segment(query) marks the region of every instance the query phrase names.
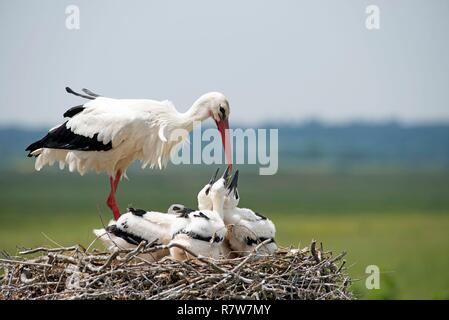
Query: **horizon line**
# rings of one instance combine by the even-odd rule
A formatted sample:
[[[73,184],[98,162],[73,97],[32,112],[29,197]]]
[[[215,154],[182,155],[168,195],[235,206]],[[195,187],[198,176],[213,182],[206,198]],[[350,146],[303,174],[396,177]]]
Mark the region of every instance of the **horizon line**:
[[[356,125],[371,126],[378,126],[395,125],[399,127],[409,128],[418,127],[428,127],[449,126],[449,119],[441,120],[442,119],[437,120],[407,121],[402,121],[394,118],[370,120],[366,119],[350,119],[343,121],[332,121],[315,118],[307,118],[309,119],[297,120],[267,120],[254,122],[242,121],[232,123],[231,128],[252,128],[250,127],[262,128],[266,127],[271,129],[273,126],[286,127],[302,127],[314,125],[325,127],[347,127]],[[55,126],[56,125],[39,123],[34,124],[17,122],[15,123],[0,123],[0,130],[16,129],[17,130],[29,130],[33,131],[38,130],[46,130]],[[213,123],[204,123],[204,128],[213,127]]]

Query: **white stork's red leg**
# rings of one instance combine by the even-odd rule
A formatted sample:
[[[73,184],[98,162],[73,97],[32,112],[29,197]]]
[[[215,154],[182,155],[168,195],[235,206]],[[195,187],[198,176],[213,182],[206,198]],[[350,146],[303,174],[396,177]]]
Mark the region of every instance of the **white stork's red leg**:
[[[120,217],[120,210],[117,203],[115,196],[121,176],[121,172],[120,170],[116,173],[115,177],[110,176],[110,182],[111,190],[107,200],[107,203],[108,207],[112,210],[114,217],[115,221],[116,220]]]

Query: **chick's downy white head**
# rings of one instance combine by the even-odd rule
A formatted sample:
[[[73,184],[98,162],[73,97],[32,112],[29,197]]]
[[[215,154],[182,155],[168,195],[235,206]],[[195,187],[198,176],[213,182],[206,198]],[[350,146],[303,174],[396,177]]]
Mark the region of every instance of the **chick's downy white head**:
[[[214,174],[209,181],[199,192],[197,196],[198,205],[198,209],[201,210],[212,210],[213,206],[212,200],[210,196],[210,192],[213,185],[217,177],[219,170],[220,169],[217,169]]]
[[[210,184],[206,184],[200,191],[197,196],[198,205],[198,209],[201,210],[212,210],[212,201],[210,197],[210,190],[212,186]]]
[[[213,205],[213,210],[221,214],[222,216],[222,212],[224,203],[224,199],[226,195],[226,192],[229,176],[230,167],[228,166],[223,175],[223,176],[214,183],[211,188],[210,195]]]

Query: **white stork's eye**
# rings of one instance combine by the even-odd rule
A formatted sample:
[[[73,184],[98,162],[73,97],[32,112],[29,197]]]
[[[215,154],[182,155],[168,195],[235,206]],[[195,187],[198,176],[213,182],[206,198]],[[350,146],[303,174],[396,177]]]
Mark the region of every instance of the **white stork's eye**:
[[[205,192],[206,195],[208,195],[210,191],[210,187],[208,187]]]
[[[225,107],[220,106],[219,111],[220,109],[220,117],[221,119],[225,119],[226,117],[226,112],[224,108]]]

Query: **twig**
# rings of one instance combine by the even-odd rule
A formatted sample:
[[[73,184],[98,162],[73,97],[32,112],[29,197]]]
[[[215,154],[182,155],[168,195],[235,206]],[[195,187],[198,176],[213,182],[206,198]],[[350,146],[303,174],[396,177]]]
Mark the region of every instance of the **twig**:
[[[40,263],[25,261],[16,260],[0,259],[0,262],[2,262],[10,264],[28,265],[40,266],[45,267],[50,267],[53,265]]]

